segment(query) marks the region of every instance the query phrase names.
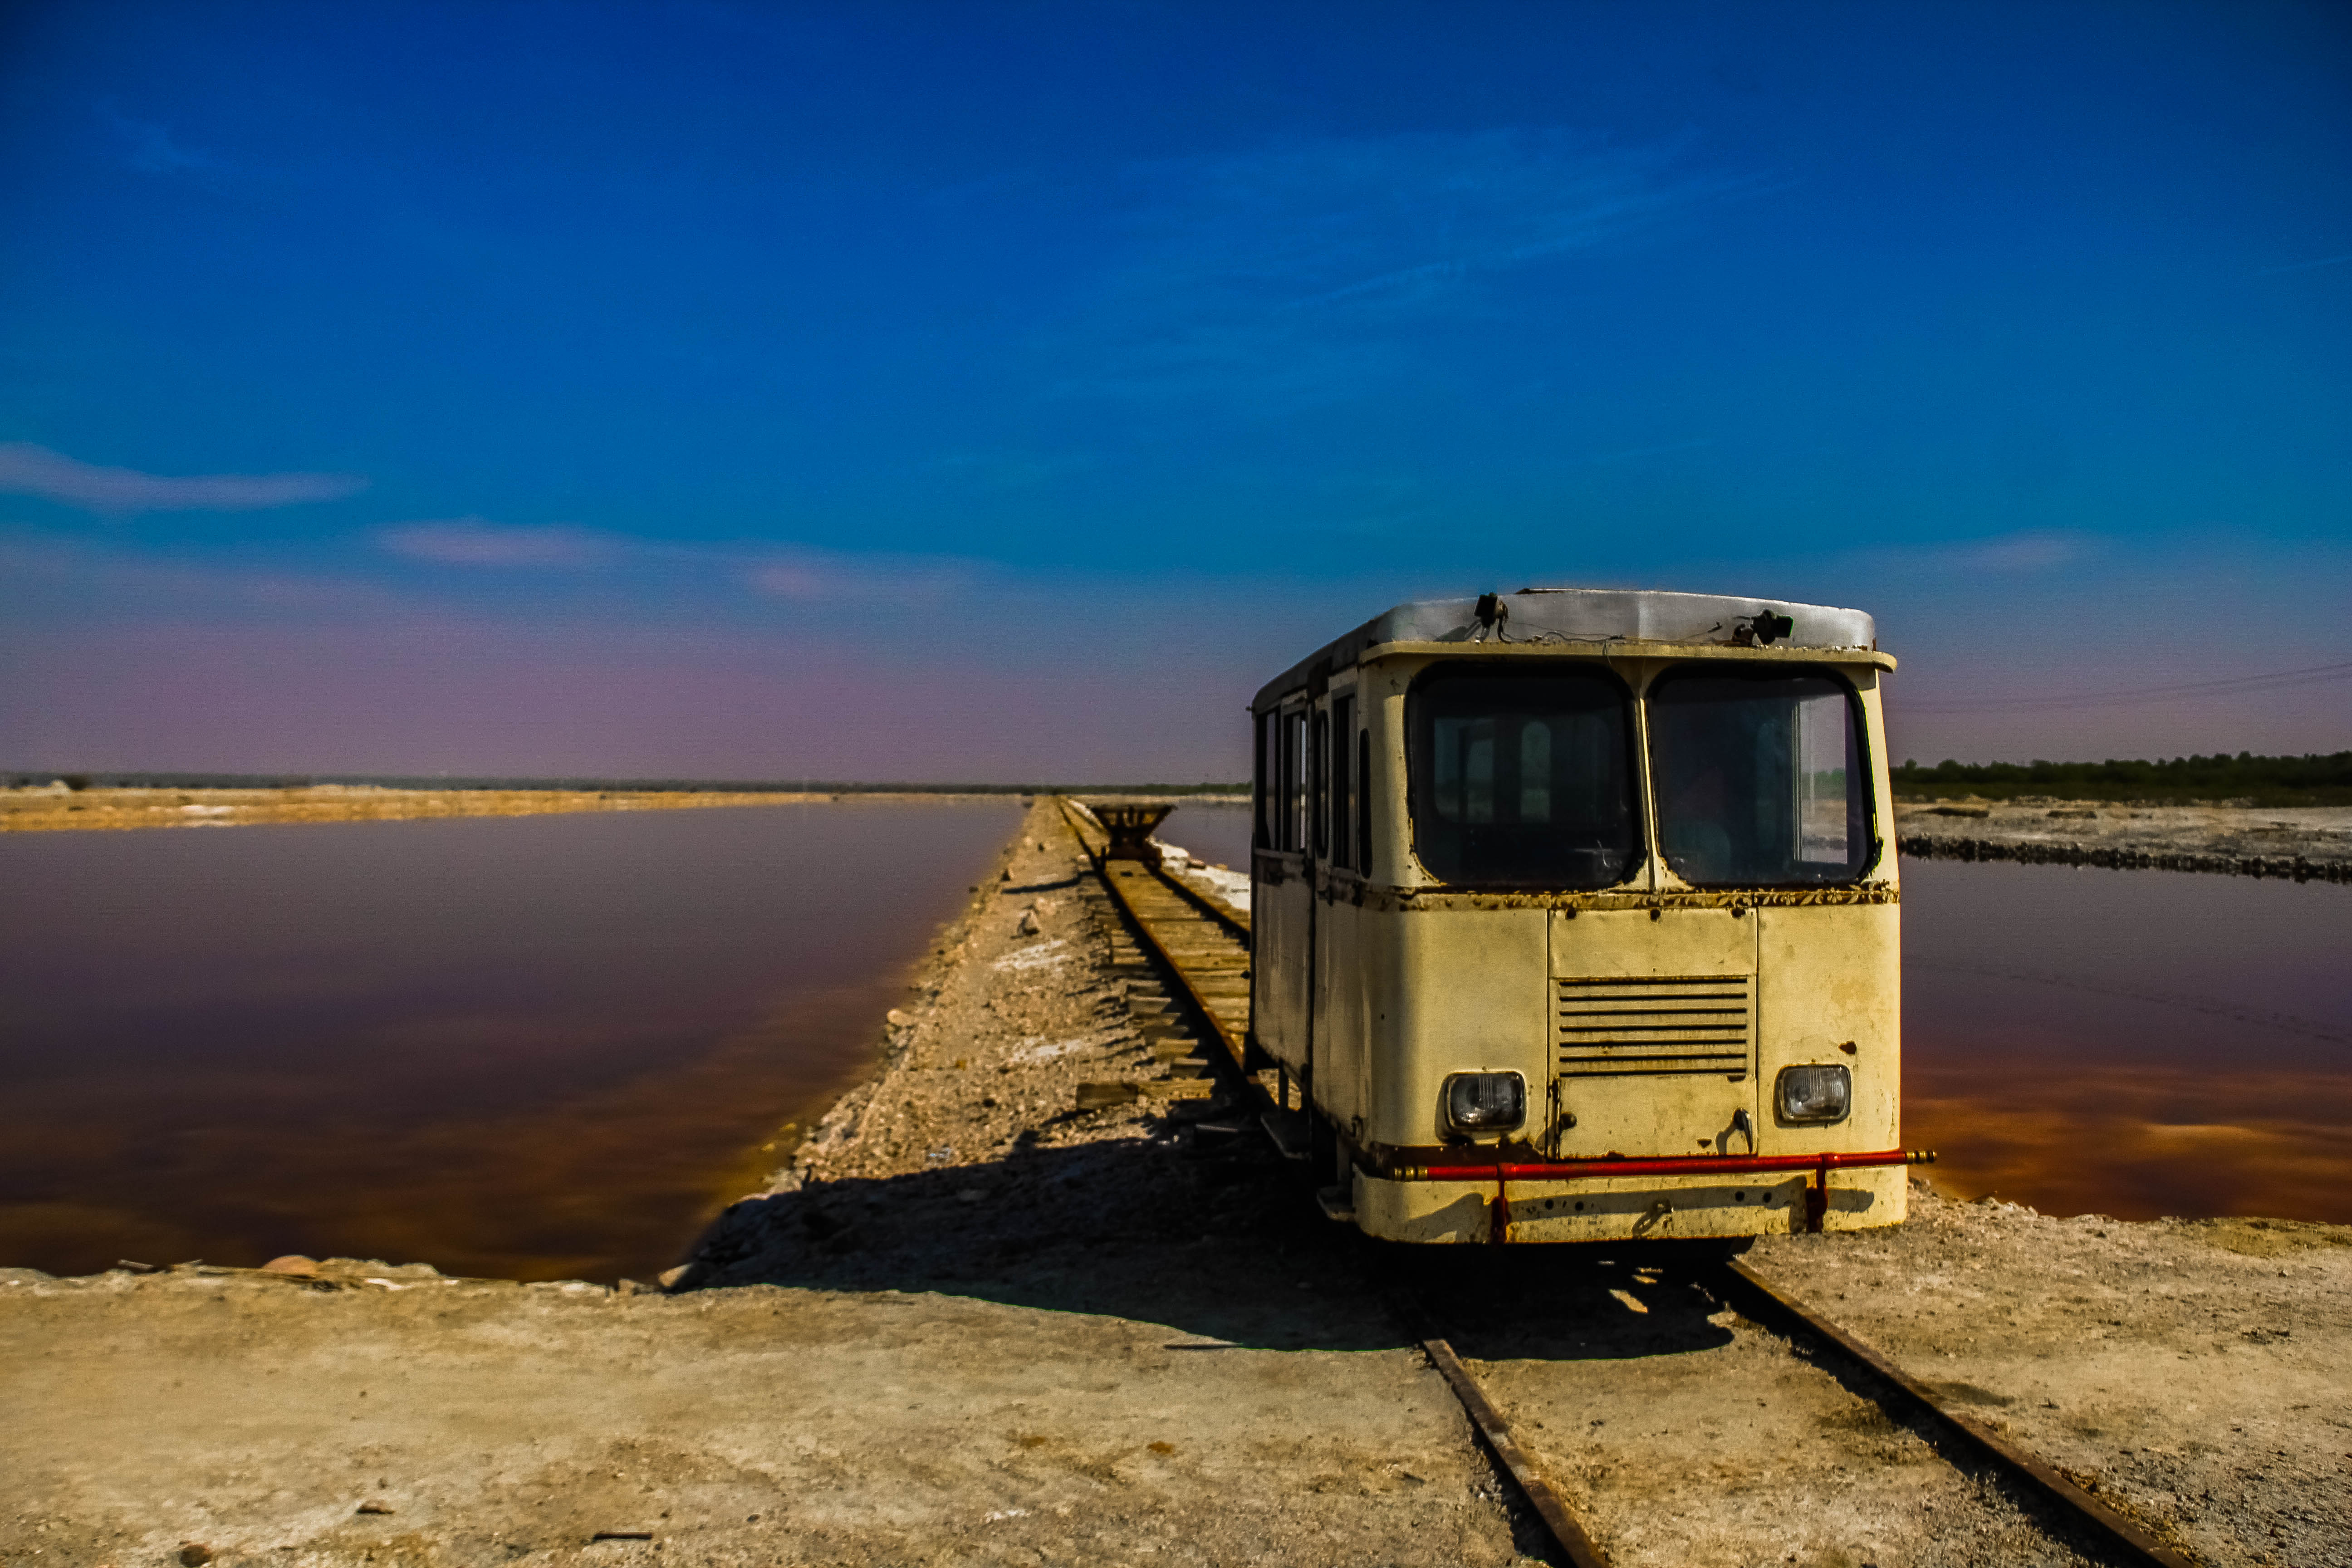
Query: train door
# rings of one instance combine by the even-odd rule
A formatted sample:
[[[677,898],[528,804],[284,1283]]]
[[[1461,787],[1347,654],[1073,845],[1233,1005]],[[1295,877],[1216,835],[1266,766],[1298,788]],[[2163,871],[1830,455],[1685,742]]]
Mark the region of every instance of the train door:
[[[1257,845],[1253,853],[1253,1034],[1260,1048],[1298,1075],[1307,1068],[1315,888],[1308,858],[1310,708],[1304,695],[1260,716]]]
[[[1314,884],[1312,983],[1308,1020],[1311,1082],[1316,1101],[1336,1124],[1361,1110],[1358,1089],[1362,1039],[1360,931],[1362,910],[1354,894],[1361,883],[1357,845],[1360,839],[1360,784],[1358,775],[1357,701],[1353,682],[1342,679],[1313,706],[1308,733],[1310,792],[1308,837]]]

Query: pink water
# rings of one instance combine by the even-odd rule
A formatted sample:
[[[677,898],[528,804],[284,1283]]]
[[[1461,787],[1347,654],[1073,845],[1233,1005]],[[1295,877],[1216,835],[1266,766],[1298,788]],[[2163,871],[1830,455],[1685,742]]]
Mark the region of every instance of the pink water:
[[[779,1158],[760,1145],[861,1073],[908,972],[1016,824],[1015,805],[936,803],[749,807],[449,820],[0,837],[0,1082],[7,1085],[0,1151],[0,1263],[79,1273],[126,1258],[255,1264],[289,1252],[431,1261],[447,1271],[523,1278],[644,1276],[668,1265],[708,1215]]]

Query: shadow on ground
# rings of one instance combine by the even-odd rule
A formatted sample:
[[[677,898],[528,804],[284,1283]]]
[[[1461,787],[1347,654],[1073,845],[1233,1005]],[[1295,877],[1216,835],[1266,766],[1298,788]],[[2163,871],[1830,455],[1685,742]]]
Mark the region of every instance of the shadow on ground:
[[[818,1289],[933,1291],[1039,1310],[1087,1313],[1161,1324],[1201,1348],[1355,1351],[1397,1348],[1414,1342],[1397,1304],[1417,1302],[1431,1327],[1472,1358],[1609,1359],[1686,1352],[1726,1344],[1730,1331],[1707,1321],[1722,1306],[1690,1282],[1691,1262],[1648,1243],[1616,1254],[1581,1247],[1407,1247],[1373,1241],[1320,1215],[1303,1165],[1281,1158],[1255,1126],[1238,1114],[1194,1124],[1149,1118],[1139,1136],[1065,1143],[1054,1140],[1085,1117],[1076,1112],[1024,1138],[999,1160],[878,1179],[841,1180],[733,1205],[697,1245],[696,1289],[771,1285]]]

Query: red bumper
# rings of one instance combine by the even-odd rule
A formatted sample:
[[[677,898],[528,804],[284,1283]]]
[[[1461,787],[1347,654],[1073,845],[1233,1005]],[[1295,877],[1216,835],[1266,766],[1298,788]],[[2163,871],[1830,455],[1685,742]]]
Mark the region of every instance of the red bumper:
[[[1835,1152],[1764,1156],[1568,1160],[1556,1162],[1461,1163],[1400,1168],[1392,1173],[1394,1179],[1473,1182],[1565,1181],[1591,1178],[1703,1175],[1743,1175],[1775,1173],[1818,1172],[1831,1169],[1899,1165],[1922,1162],[1921,1157],[1900,1148],[1873,1152]]]

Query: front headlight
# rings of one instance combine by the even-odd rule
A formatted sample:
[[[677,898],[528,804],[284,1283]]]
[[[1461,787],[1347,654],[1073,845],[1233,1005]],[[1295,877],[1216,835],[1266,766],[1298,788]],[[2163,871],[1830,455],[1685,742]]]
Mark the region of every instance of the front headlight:
[[[1779,1113],[1783,1121],[1807,1122],[1832,1122],[1846,1117],[1851,1104],[1851,1077],[1848,1068],[1839,1065],[1797,1066],[1783,1069],[1779,1076],[1777,1092]]]
[[[1525,1124],[1527,1098],[1524,1079],[1517,1071],[1453,1073],[1444,1081],[1441,1098],[1443,1120],[1449,1132],[1472,1136],[1509,1132]]]

